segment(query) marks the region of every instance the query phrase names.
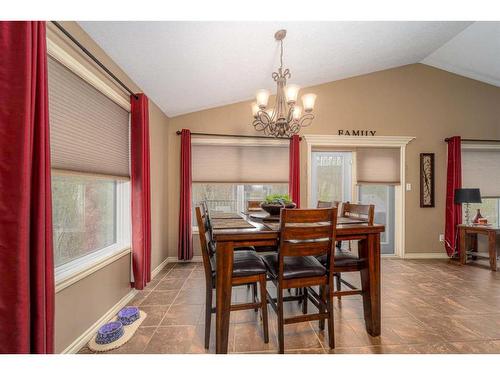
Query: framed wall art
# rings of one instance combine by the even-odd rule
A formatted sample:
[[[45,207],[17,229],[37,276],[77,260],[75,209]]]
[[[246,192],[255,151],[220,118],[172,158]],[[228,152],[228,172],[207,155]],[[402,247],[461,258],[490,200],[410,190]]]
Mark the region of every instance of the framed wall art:
[[[434,168],[434,153],[421,153],[420,156],[420,207],[425,208],[431,207],[435,207]]]

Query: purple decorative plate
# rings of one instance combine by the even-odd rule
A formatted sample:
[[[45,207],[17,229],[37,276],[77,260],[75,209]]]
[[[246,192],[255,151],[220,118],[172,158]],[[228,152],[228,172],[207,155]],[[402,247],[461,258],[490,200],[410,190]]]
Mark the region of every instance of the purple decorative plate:
[[[110,322],[105,324],[99,328],[96,339],[96,343],[102,345],[111,343],[117,340],[124,335],[124,330],[123,325],[120,321]]]
[[[118,312],[118,320],[124,325],[130,325],[140,317],[140,313],[138,308],[133,306],[127,306]]]

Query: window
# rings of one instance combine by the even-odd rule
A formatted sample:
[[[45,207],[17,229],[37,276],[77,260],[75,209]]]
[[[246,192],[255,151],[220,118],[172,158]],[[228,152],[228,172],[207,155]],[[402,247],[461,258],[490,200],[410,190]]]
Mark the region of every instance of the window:
[[[56,281],[62,287],[85,272],[91,272],[103,265],[114,256],[130,250],[130,236],[129,129],[129,115],[128,108],[112,99],[55,58],[48,57],[48,77],[51,142],[53,219],[53,238]]]
[[[500,221],[499,222],[500,214],[500,198],[482,198],[482,203],[470,204],[470,208],[471,222],[477,213],[477,209],[480,209],[481,215],[487,219],[489,224],[495,226],[499,225]],[[463,209],[463,222],[465,222],[465,209]]]
[[[129,219],[128,205],[130,201],[129,192],[129,185],[127,181],[96,177],[54,173],[52,180],[53,214],[53,235],[55,267],[62,270],[93,260],[97,257],[130,246]]]
[[[268,194],[288,194],[289,162],[289,142],[285,140],[267,139],[250,140],[232,139],[221,139],[206,137],[199,138],[195,137],[192,141],[192,199],[193,213],[192,218],[193,227],[197,226],[194,208],[202,201],[206,201],[209,209],[213,211],[230,212],[241,212],[245,210],[248,200],[264,200]]]
[[[491,144],[462,143],[462,171],[463,173],[462,186],[466,188],[479,188],[482,198],[482,203],[478,204],[470,204],[470,209],[471,221],[475,216],[478,208],[480,209],[481,215],[489,220],[487,222],[493,225],[498,225],[500,221],[500,170],[498,167],[500,164],[500,150],[497,145]],[[465,207],[462,211],[465,219]]]
[[[208,206],[209,210],[224,212],[240,212],[245,211],[247,200],[264,200],[267,195],[272,194],[288,194],[288,183],[247,184],[229,183],[193,183],[192,187],[193,225],[195,228],[197,226],[196,219],[194,212],[194,208],[202,201],[206,201]]]

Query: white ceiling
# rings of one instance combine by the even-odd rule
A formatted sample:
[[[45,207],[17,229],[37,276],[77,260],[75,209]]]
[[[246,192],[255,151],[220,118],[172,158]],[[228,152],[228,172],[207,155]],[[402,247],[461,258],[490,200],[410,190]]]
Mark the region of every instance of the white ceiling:
[[[431,54],[422,61],[423,63],[477,80],[489,83],[493,85],[500,86],[500,22],[475,22]]]
[[[418,62],[428,59],[427,63],[446,69],[446,60],[465,59],[463,69],[491,72],[483,76],[500,77],[498,38],[489,46],[477,46],[476,36],[468,34],[470,22],[102,22],[78,22],[84,29],[122,68],[169,117],[250,99],[258,88],[276,89],[270,75],[279,66],[279,48],[273,37],[275,31],[284,28],[288,30],[285,45],[284,65],[291,69],[292,77],[290,81],[304,87]],[[457,34],[466,41],[469,51],[465,50],[452,40]],[[484,28],[495,28],[498,36],[498,25],[484,26],[477,23],[470,28],[478,28],[480,35]],[[478,53],[492,59],[496,58],[496,65],[491,61],[479,61]],[[488,51],[496,44],[495,52]]]

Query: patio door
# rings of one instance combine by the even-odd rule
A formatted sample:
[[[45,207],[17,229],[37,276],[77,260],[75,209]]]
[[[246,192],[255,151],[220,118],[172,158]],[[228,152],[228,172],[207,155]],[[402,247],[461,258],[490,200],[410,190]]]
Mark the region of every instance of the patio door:
[[[318,152],[312,151],[312,160],[311,171],[312,177],[311,206],[315,207],[318,201],[352,201],[352,152],[348,151],[339,152],[335,151]]]
[[[395,185],[373,184],[358,185],[358,198],[361,204],[375,204],[375,213],[374,222],[376,223],[385,225],[385,232],[381,233],[381,254],[395,254]]]

